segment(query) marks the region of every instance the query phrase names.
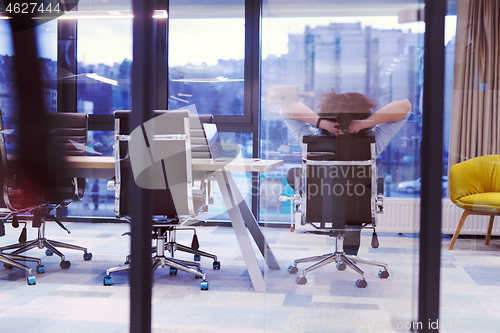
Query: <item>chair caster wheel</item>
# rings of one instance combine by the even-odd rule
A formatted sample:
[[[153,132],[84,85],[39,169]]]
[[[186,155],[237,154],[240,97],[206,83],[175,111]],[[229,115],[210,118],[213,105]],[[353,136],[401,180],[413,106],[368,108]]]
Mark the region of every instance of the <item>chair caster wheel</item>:
[[[54,253],[50,250],[48,248],[45,252],[45,255],[48,256],[52,256],[53,254]]]
[[[28,285],[35,285],[36,283],[36,281],[35,276],[31,275],[30,274],[27,278],[27,281]]]
[[[200,255],[196,254],[194,256],[194,261],[200,261],[201,260]]]
[[[389,277],[389,272],[387,270],[383,269],[381,271],[380,270],[378,274],[379,276],[379,277],[384,279]]]
[[[60,262],[60,267],[64,269],[69,269],[71,265],[70,261],[66,261],[64,260]]]
[[[36,268],[37,273],[40,274],[45,273],[45,266],[43,265],[38,265]]]
[[[207,281],[201,281],[200,286],[201,290],[207,290],[209,289],[209,285]]]
[[[292,265],[288,267],[288,272],[291,274],[296,274],[298,272],[298,268],[295,266]]]
[[[356,286],[359,288],[365,288],[367,287],[367,283],[365,279],[360,279],[356,281]]]
[[[336,266],[339,271],[345,271],[346,269],[346,264],[342,262],[339,263],[338,262]]]
[[[4,264],[4,268],[7,269],[13,269],[13,266],[9,264],[5,263]]]
[[[204,272],[200,269],[198,269],[199,274],[200,273],[202,273]],[[203,278],[197,275],[195,275],[195,278]]]
[[[220,262],[221,261],[214,261],[213,264],[213,269],[216,270],[220,270],[221,265]]]
[[[170,275],[177,275],[177,269],[175,268],[170,268]]]
[[[103,284],[104,286],[108,286],[112,285],[112,280],[111,276],[105,276],[103,279]]]
[[[84,253],[83,258],[86,262],[87,261],[91,260],[93,256],[92,253]]]
[[[307,278],[304,276],[298,276],[296,279],[296,283],[300,285],[303,285],[307,283]]]

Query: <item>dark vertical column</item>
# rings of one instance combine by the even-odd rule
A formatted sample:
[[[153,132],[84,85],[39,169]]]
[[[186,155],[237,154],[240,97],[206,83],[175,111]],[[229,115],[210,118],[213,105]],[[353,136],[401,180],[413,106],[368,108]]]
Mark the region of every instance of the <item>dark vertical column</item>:
[[[424,51],[423,117],[421,150],[422,154],[421,172],[422,176],[421,203],[419,292],[418,320],[422,326],[418,331],[423,332],[437,331],[436,323],[439,317],[440,277],[441,227],[441,184],[443,151],[442,150],[443,131],[444,85],[444,21],[446,13],[446,0],[432,0],[425,3],[425,17],[426,27]]]
[[[14,77],[16,84],[16,109],[19,128],[19,147],[18,151],[19,159],[18,169],[16,172],[25,183],[24,185],[31,189],[30,193],[36,194],[40,190],[52,188],[58,168],[62,168],[63,161],[57,153],[49,151],[47,146],[49,140],[45,110],[45,104],[42,93],[41,70],[37,52],[37,42],[35,30],[29,16],[15,16],[10,22],[12,30],[12,35],[14,54]]]
[[[253,134],[253,157],[258,158],[260,154],[260,111],[261,67],[261,42],[260,38],[261,30],[261,13],[262,7],[261,0],[245,0],[245,80],[244,84],[245,98],[244,107],[247,109],[243,112],[247,114],[247,110],[251,110]],[[259,180],[258,173],[252,173],[252,212],[258,221],[258,216],[259,204],[258,200],[259,186]]]
[[[163,110],[168,110],[168,19],[160,19],[155,21],[156,31],[155,38],[156,48],[156,62],[157,90],[156,109]],[[158,0],[158,5],[157,9],[168,11],[169,5],[169,0]]]
[[[151,309],[152,287],[151,254],[151,221],[152,217],[151,192],[136,186],[134,180],[130,178],[129,204],[131,208],[131,257],[130,280],[130,332],[147,333],[151,332]],[[134,13],[133,26],[133,52],[132,75],[132,109],[130,123],[130,129],[132,130],[141,125],[146,121],[152,118],[155,96],[155,81],[153,57],[153,1],[133,0],[132,4]]]
[[[58,20],[57,23],[58,48],[57,69],[57,75],[58,79],[57,84],[57,112],[77,112],[77,83],[75,75],[77,75],[77,47],[76,43],[77,29],[77,20]]]

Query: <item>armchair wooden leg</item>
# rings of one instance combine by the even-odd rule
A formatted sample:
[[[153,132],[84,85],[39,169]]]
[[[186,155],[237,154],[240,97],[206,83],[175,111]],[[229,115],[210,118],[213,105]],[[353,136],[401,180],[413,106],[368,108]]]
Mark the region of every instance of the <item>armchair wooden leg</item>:
[[[467,217],[468,216],[471,214],[471,211],[467,210],[465,210],[460,220],[456,230],[452,238],[451,242],[449,246],[449,250],[452,250],[460,232],[462,228]]]
[[[488,227],[485,241],[485,245],[489,245],[492,231],[493,224],[495,216],[496,215],[491,215],[489,221],[489,223]]]

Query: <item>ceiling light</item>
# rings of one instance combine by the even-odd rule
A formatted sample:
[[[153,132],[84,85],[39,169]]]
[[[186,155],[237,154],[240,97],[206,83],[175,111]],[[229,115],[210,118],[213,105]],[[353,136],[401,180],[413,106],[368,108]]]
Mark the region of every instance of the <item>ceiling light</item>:
[[[51,14],[34,17],[32,19],[40,19],[45,20],[49,19],[66,20],[96,19],[130,19],[134,17],[133,12],[129,10],[130,11],[70,11],[58,16],[50,15]],[[168,14],[166,10],[155,10],[152,17],[156,19],[164,19],[168,18]]]

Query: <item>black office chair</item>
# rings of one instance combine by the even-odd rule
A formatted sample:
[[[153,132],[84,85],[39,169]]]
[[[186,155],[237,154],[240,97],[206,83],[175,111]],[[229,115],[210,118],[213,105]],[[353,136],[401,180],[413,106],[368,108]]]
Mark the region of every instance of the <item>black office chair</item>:
[[[60,267],[66,270],[72,265],[57,248],[63,248],[84,251],[83,259],[87,261],[92,259],[92,253],[88,252],[86,248],[75,245],[45,238],[45,221],[54,221],[63,229],[71,233],[52,212],[56,209],[66,207],[73,202],[81,200],[85,193],[85,179],[61,176],[56,179],[53,187],[35,195],[31,194],[28,190],[23,188],[14,167],[9,163],[10,170],[4,182],[3,191],[4,202],[10,211],[2,221],[11,221],[13,227],[18,227],[21,222],[18,216],[32,215],[32,226],[38,229],[38,237],[27,242],[27,234],[26,221],[19,239],[19,243],[0,247],[0,252],[5,255],[7,250],[15,250],[9,255],[17,255],[34,248],[46,249],[45,254],[49,256],[56,254],[61,258]],[[64,156],[86,155],[87,131],[87,114],[67,113],[48,113],[48,128],[50,133],[49,152],[58,151]],[[42,265],[36,268],[38,273],[43,273],[46,269]],[[11,264],[3,264],[7,268],[12,268]]]
[[[28,285],[36,285],[36,279],[32,272],[31,268],[25,265],[18,262],[19,261],[37,262],[37,273],[44,273],[44,267],[41,262],[41,259],[32,257],[24,256],[15,254],[1,253],[0,251],[0,262],[4,263],[5,267],[16,267],[24,270],[28,273],[27,280]],[[4,217],[3,215],[0,219],[0,237],[5,235],[5,228],[3,219]]]
[[[0,252],[0,261],[7,267],[15,267],[24,270],[28,273],[27,279],[28,285],[36,285],[36,279],[32,272],[31,268],[18,262],[19,261],[37,262],[37,272],[41,273],[44,271],[44,267],[41,262],[42,259],[14,254],[4,253]],[[0,170],[1,179],[3,179],[7,171],[7,155],[4,132],[3,118],[0,110],[0,153],[1,157]],[[2,201],[2,206],[0,218],[0,237],[5,235],[5,222],[9,217],[11,212],[7,209]]]
[[[188,111],[154,111],[155,117],[152,121],[160,123],[151,128],[152,134],[148,137],[149,143],[156,136],[162,137],[159,149],[169,153],[169,158],[161,157],[161,163],[154,163],[149,171],[153,173],[157,172],[154,177],[158,183],[166,184],[166,188],[159,188],[143,187],[153,192],[154,207],[153,212],[154,217],[152,237],[156,244],[152,249],[152,267],[153,273],[158,267],[169,266],[171,275],[176,275],[179,270],[192,274],[202,279],[200,286],[202,290],[208,290],[208,283],[198,261],[204,256],[213,259],[213,269],[220,269],[220,263],[215,255],[200,250],[195,228],[181,227],[184,225],[198,221],[196,217],[201,213],[208,210],[210,187],[208,178],[195,178],[194,174],[199,177],[204,175],[195,173],[191,169],[191,137],[196,144],[196,154],[204,154],[203,142],[200,122],[212,122],[212,116],[203,116],[189,117]],[[129,145],[132,131],[128,129],[130,111],[115,111],[115,178],[107,187],[115,190],[115,216],[126,220],[131,211],[128,206],[129,194],[132,188],[129,182],[132,175],[131,161],[129,153]],[[180,230],[192,230],[194,234],[190,247],[176,242],[176,233]],[[129,269],[129,255],[124,265],[107,269],[103,281],[104,285],[112,285],[111,273]],[[194,255],[194,261],[184,260],[174,257],[176,251],[186,252]],[[143,147],[142,151],[150,149]],[[135,182],[141,181],[138,177]],[[169,252],[170,256],[164,254]]]
[[[327,235],[335,238],[335,251],[327,254],[298,259],[288,269],[291,274],[298,273],[298,263],[311,262],[317,262],[304,269],[302,275],[295,278],[298,285],[307,283],[306,273],[330,263],[335,263],[338,270],[344,270],[349,267],[361,275],[361,279],[356,281],[356,286],[364,289],[367,285],[364,272],[356,264],[367,264],[382,267],[379,276],[386,279],[389,275],[387,264],[362,258],[345,253],[344,239],[347,237],[356,239],[363,228],[373,228],[372,247],[378,247],[378,240],[375,230],[377,214],[382,213],[383,209],[383,179],[376,180],[376,159],[374,138],[370,136],[346,136],[336,137],[328,135],[304,136],[303,141],[303,160],[301,168],[290,169],[287,179],[296,192],[294,197],[281,199],[292,201],[296,213],[300,213],[302,224],[309,223],[316,228],[308,232]],[[355,252],[360,244],[354,244]]]

